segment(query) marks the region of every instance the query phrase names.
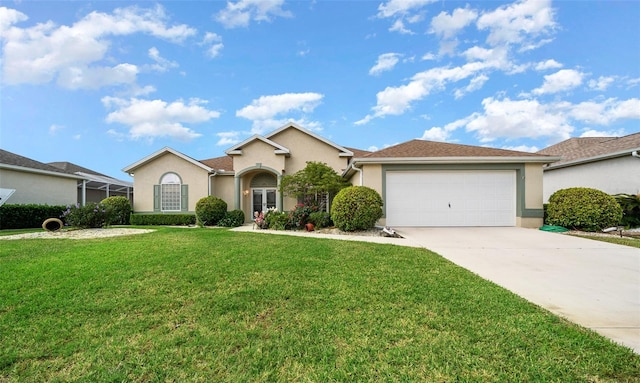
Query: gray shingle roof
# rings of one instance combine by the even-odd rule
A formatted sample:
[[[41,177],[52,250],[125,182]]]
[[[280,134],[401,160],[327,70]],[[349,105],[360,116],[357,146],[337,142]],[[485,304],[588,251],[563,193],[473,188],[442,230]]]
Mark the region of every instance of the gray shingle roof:
[[[552,167],[559,166],[570,162],[579,161],[621,152],[637,150],[640,146],[640,132],[621,137],[600,137],[578,138],[571,138],[539,151],[539,154],[553,155],[562,157],[562,160],[553,164]]]
[[[57,167],[52,166],[20,155],[1,149],[0,150],[0,164],[4,164],[9,165],[39,170],[64,174],[66,175],[73,174]]]
[[[362,158],[422,158],[445,157],[545,157],[540,154],[501,149],[440,142],[429,141],[417,139],[406,142],[364,155]]]

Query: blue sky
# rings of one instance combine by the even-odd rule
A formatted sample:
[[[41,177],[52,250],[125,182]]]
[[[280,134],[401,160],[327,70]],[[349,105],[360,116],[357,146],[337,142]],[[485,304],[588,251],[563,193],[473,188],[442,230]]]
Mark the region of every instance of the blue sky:
[[[198,160],[221,156],[227,148],[255,134],[264,134],[291,120],[343,146],[374,150],[415,138],[529,151],[535,151],[570,137],[631,134],[640,131],[640,1],[444,1],[440,0],[334,1],[138,1],[26,1],[4,1],[0,7],[1,79],[0,110],[0,148],[43,162],[68,161],[122,179],[129,179],[120,169],[168,145]]]

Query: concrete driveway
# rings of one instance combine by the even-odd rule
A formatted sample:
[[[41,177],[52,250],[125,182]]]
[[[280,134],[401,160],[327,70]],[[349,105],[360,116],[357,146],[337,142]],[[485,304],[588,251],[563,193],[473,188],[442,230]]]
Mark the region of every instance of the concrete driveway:
[[[558,315],[597,332],[640,353],[640,249],[531,229],[513,228],[407,228],[395,228],[409,242],[434,251],[453,262],[483,277]]]

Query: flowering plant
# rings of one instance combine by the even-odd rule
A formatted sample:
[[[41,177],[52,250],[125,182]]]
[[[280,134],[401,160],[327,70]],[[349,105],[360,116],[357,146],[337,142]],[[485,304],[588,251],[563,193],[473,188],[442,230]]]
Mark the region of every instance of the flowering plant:
[[[69,205],[60,218],[62,218],[68,226],[73,226],[81,228],[99,228],[104,226],[107,218],[107,210],[102,203],[98,203],[89,202],[85,206],[81,206],[78,203],[73,206]]]

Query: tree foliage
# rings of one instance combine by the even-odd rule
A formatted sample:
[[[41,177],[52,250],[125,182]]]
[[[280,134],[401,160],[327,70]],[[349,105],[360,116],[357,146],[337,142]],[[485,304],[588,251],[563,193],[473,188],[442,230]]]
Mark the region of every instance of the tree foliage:
[[[306,167],[292,175],[287,175],[282,178],[280,188],[280,192],[288,196],[299,198],[303,198],[311,196],[326,195],[326,194],[333,195],[349,185],[333,168],[322,162],[308,161]]]

